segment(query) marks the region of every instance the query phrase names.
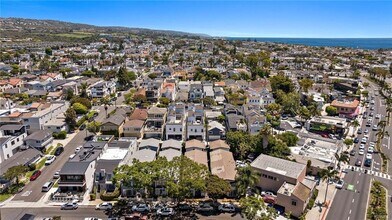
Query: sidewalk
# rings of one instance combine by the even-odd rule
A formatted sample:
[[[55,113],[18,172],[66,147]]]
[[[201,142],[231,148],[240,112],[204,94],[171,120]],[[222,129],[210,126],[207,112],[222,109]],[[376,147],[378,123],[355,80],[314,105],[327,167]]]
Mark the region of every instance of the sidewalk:
[[[63,148],[64,147],[80,132],[86,132],[84,131],[75,130],[73,133],[67,135],[66,139],[60,140],[62,139],[57,139],[53,140],[53,141],[52,145],[56,147],[57,147],[58,144],[62,144]]]
[[[324,202],[326,190],[326,181],[324,181],[319,183],[321,184],[315,188],[319,189],[318,190],[318,195],[315,201],[315,203],[312,209],[308,211],[307,216],[306,214],[306,219],[317,220],[321,220],[326,218],[326,216],[329,207],[320,206],[318,205]],[[328,191],[326,203],[330,206],[336,193],[336,189],[334,184],[329,184],[328,189]]]

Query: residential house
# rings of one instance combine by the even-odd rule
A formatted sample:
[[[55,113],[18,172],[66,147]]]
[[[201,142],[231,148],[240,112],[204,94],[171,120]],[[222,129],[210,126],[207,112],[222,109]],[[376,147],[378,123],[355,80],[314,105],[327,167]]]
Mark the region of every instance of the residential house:
[[[192,139],[193,139],[205,140],[205,121],[204,123],[205,118],[204,113],[204,109],[202,105],[197,105],[193,104],[195,105],[189,105],[188,107],[187,118],[187,122],[186,124],[187,128],[187,132],[186,136],[187,140]]]
[[[54,133],[58,133],[62,131],[64,131],[68,132],[68,127],[67,123],[66,123],[64,118],[54,118],[48,121],[48,122],[44,124],[44,129],[47,130],[48,130]]]
[[[9,125],[4,125],[0,127],[0,164],[6,160],[10,158],[17,152],[18,152],[23,143],[24,138],[27,136],[26,130],[24,125],[18,124],[7,124]]]
[[[182,155],[182,142],[177,140],[170,139],[162,142],[161,151],[159,152],[159,156],[162,157],[164,157],[169,161],[173,160],[174,157],[178,157]]]
[[[24,140],[25,145],[29,147],[35,148],[38,150],[43,151],[52,144],[53,140],[52,132],[47,130],[39,130],[27,136]]]
[[[88,94],[93,98],[100,98],[108,96],[111,94],[116,92],[116,85],[114,82],[110,81],[105,81],[101,80],[91,85],[87,90]]]
[[[168,107],[168,111],[166,123],[165,128],[165,139],[172,139],[181,140],[184,138],[185,130],[185,104],[183,103],[179,103],[177,104],[173,104]]]
[[[145,121],[148,117],[148,110],[146,109],[142,109],[136,108],[130,116],[129,119],[132,120],[140,120]]]
[[[161,108],[154,106],[147,111],[148,117],[145,124],[144,129],[144,137],[149,138],[154,137],[158,138],[162,138],[166,120],[167,109],[165,108]]]
[[[134,120],[126,121],[123,126],[123,133],[124,137],[135,137],[139,138],[143,137],[143,129],[145,121],[144,120],[140,120],[136,119]]]
[[[101,128],[101,132],[104,134],[111,134],[119,137],[123,135],[124,128],[123,128],[126,118],[127,117],[123,114],[119,113],[116,112],[116,113],[105,119],[102,123]]]
[[[145,139],[141,140],[140,144],[139,145],[138,150],[148,149],[153,151],[158,152],[158,151],[160,147],[160,140],[158,140],[154,138],[147,138],[149,139]]]
[[[199,81],[197,82],[192,82],[189,89],[189,101],[195,101],[199,100],[199,101],[204,98],[204,96],[203,85]]]
[[[241,109],[239,108],[241,107],[234,106],[230,104],[226,104],[224,111],[225,113],[226,126],[228,131],[242,131],[246,132],[247,131],[247,127],[245,118]]]
[[[210,153],[210,161],[211,173],[229,182],[229,183],[233,183],[235,181],[236,173],[236,166],[233,155],[230,151],[230,148],[226,142],[222,140],[217,140],[209,143]]]
[[[225,139],[226,137],[226,130],[225,126],[220,123],[216,121],[209,121],[208,124],[207,137],[208,135],[208,141],[212,141],[221,139]]]
[[[196,139],[191,139],[193,140],[186,141],[185,146],[185,156],[196,162],[205,165],[207,168],[208,166],[208,161],[206,148],[205,144],[201,141]]]
[[[176,87],[175,83],[170,83],[166,82],[164,83],[163,84],[162,93],[162,97],[165,97],[172,101],[175,101],[176,95]]]
[[[262,128],[267,122],[266,117],[260,113],[260,112],[259,108],[255,108],[249,105],[244,105],[243,108],[244,109],[244,113],[247,123],[247,130],[250,134],[255,135],[259,133]]]
[[[340,117],[353,118],[355,118],[359,113],[359,101],[355,99],[356,100],[350,101],[343,101],[333,100],[331,104],[333,107],[337,108],[337,111]]]
[[[284,207],[286,212],[290,212],[293,216],[298,217],[303,213],[310,199],[316,184],[312,181],[305,178],[306,172],[306,165],[270,156],[262,154],[251,163],[251,167],[260,173],[260,180],[257,185],[259,187],[264,191],[271,191],[277,194],[276,204]]]

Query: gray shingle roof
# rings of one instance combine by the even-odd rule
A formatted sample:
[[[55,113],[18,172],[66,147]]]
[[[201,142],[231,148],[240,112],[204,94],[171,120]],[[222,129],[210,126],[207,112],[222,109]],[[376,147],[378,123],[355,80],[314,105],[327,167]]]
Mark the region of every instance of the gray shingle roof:
[[[60,171],[60,175],[84,175],[91,161],[89,162],[79,162],[69,161],[64,164]]]
[[[37,131],[31,134],[24,139],[26,140],[42,140],[48,136],[52,136],[52,132],[45,130],[39,130],[41,131]]]
[[[161,149],[163,150],[166,149],[170,148],[177,149],[181,151],[182,147],[182,142],[177,140],[171,139],[163,141]]]
[[[306,167],[306,165],[274,157],[263,154],[260,154],[251,164],[251,166],[256,169],[265,170],[296,179],[300,174]]]

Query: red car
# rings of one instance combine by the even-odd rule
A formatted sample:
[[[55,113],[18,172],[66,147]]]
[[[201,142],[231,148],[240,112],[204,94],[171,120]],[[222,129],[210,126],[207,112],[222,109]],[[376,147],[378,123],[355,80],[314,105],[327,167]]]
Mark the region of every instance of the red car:
[[[263,198],[264,202],[272,204],[275,204],[276,202],[276,198],[275,198],[271,196],[264,196]]]
[[[34,181],[35,180],[40,176],[42,172],[40,170],[36,170],[36,172],[35,170],[30,178],[30,181]]]

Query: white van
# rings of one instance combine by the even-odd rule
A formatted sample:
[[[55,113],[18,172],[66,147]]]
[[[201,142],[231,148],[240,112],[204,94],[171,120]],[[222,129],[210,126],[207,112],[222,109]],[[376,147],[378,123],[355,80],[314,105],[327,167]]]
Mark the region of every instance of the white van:
[[[51,188],[53,186],[53,182],[46,182],[42,187],[42,192],[48,192]]]

